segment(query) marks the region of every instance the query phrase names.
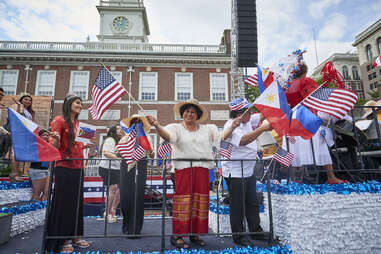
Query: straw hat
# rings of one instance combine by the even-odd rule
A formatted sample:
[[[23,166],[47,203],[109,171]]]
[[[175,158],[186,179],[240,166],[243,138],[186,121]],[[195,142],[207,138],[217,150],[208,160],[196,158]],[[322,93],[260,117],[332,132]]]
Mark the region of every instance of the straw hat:
[[[146,117],[142,115],[135,114],[134,113],[131,117],[120,120],[127,126],[130,127],[130,124],[133,119],[137,118],[141,120],[143,125],[143,127],[146,133],[150,128],[151,126],[148,121]]]
[[[206,120],[208,116],[208,113],[206,109],[203,105],[201,105],[197,99],[188,99],[188,100],[176,103],[174,106],[174,111],[177,115],[178,117],[182,118],[182,115],[180,114],[180,110],[182,106],[190,104],[198,108],[199,108],[202,113],[201,117],[195,122],[202,122]]]
[[[363,105],[365,106],[369,106],[380,107],[381,105],[381,100],[378,100],[377,102],[373,100],[371,100],[367,102]],[[372,113],[372,108],[364,108],[365,113],[363,114],[362,118],[366,118],[368,116]]]

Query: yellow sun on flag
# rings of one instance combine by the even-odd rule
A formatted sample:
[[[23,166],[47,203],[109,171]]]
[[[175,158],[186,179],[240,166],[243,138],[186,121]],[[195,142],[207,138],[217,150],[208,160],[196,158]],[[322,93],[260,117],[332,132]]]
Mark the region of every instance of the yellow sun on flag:
[[[268,95],[267,93],[266,99],[268,103],[273,103],[275,100],[275,95],[273,93],[269,93]]]

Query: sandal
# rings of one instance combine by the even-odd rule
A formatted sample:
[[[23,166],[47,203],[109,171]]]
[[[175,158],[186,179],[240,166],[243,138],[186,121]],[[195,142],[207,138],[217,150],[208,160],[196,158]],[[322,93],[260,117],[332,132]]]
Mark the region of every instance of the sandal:
[[[206,245],[206,244],[203,240],[198,237],[200,236],[190,236],[189,238],[191,242],[202,247]]]
[[[88,248],[90,245],[88,242],[82,239],[77,241],[72,241],[72,245],[80,248]]]
[[[173,235],[170,239],[171,244],[175,247],[177,248],[184,249],[188,249],[189,247],[189,245],[184,241],[182,237],[175,238]]]
[[[61,252],[59,252],[65,254],[67,253],[69,254],[74,252],[74,248],[73,248],[72,244],[69,243],[67,244],[62,245]]]
[[[21,182],[25,180],[20,176],[17,174],[11,174],[9,175],[10,181],[11,182]]]

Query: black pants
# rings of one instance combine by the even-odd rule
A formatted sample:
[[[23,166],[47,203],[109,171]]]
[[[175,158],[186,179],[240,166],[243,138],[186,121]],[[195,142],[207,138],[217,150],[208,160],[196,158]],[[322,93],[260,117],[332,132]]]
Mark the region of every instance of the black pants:
[[[61,167],[56,167],[54,172],[55,180],[50,211],[48,217],[48,236],[72,236],[76,235],[80,236],[83,235],[83,171],[81,176],[81,169],[76,169]],[[59,252],[61,247],[64,243],[66,239],[48,239],[46,246],[46,250],[55,252]],[[78,217],[77,214],[77,206],[79,200]],[[75,224],[77,224],[77,230],[75,233]]]
[[[250,232],[254,232],[261,231],[260,225],[259,210],[259,204],[258,199],[256,193],[256,180],[253,174],[253,176],[246,178],[225,178],[228,188],[230,204],[230,220],[231,228],[233,233],[240,232],[245,232],[244,225],[244,214],[247,221],[248,227]],[[233,235],[233,240],[236,241],[242,237],[239,235]]]
[[[123,222],[122,229],[123,233],[132,235],[136,234],[140,234],[143,225],[144,217],[144,197],[146,181],[147,171],[147,161],[145,160],[138,161],[136,166],[129,171],[127,171],[127,166],[124,160],[121,164],[120,181],[120,205],[123,216]],[[138,168],[137,183],[137,189],[136,206],[135,203],[135,176],[136,168]]]

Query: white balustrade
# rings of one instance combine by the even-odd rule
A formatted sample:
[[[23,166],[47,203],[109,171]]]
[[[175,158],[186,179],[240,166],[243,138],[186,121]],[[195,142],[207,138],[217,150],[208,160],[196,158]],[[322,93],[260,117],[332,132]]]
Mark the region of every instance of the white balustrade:
[[[0,51],[34,51],[57,52],[108,52],[129,53],[168,54],[217,54],[226,55],[226,47],[223,45],[196,45],[174,44],[157,44],[135,43],[115,43],[93,42],[54,42],[32,41],[0,41]]]

